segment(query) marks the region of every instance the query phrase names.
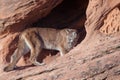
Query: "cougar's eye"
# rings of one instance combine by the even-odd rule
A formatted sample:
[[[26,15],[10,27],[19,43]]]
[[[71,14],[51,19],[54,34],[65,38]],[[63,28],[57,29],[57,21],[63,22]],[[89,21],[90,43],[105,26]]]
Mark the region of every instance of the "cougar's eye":
[[[72,35],[75,36],[76,36],[76,32],[73,32]]]
[[[73,39],[70,39],[70,42],[73,42]]]

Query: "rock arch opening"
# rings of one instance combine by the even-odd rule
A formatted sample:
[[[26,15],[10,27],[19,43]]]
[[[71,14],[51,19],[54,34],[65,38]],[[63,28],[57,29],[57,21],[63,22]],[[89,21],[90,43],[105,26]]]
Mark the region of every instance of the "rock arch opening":
[[[72,28],[79,29],[80,35],[79,44],[85,37],[86,33],[84,25],[86,18],[86,9],[88,4],[88,0],[64,0],[62,3],[52,10],[50,14],[47,16],[39,20],[35,23],[34,22],[33,26],[48,27],[59,28],[59,29],[66,28]]]
[[[43,18],[39,20],[35,23],[34,22],[33,26],[44,27],[50,27],[60,29],[65,28],[69,28],[78,29],[80,34],[80,38],[78,42],[79,43],[84,40],[85,36],[86,36],[86,32],[84,24],[86,20],[86,10],[89,0],[64,0],[62,3],[52,10],[50,14]],[[39,59],[42,59],[43,61],[43,58],[47,61],[49,62],[50,61],[55,57],[57,56],[56,53],[45,50],[44,52],[44,49],[42,53],[44,54],[40,54]],[[49,57],[49,55],[54,55],[53,58]],[[48,57],[47,59],[45,58]],[[51,54],[48,54],[49,53]]]

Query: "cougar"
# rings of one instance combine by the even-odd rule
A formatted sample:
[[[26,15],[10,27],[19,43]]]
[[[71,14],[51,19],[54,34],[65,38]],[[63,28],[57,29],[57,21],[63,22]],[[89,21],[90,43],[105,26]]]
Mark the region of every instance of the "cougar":
[[[61,29],[45,28],[29,28],[27,29],[20,34],[17,48],[16,49],[12,55],[11,58],[10,62],[4,69],[4,71],[8,72],[9,71],[13,70],[15,67],[20,58],[29,52],[31,53],[29,58],[31,63],[34,65],[39,65],[37,66],[44,65],[43,61],[42,63],[41,63],[37,61],[37,57],[40,52],[41,52],[42,48],[47,49],[54,50],[58,50],[60,52],[60,56],[62,56],[68,52],[76,45],[78,38],[79,37],[76,29]]]

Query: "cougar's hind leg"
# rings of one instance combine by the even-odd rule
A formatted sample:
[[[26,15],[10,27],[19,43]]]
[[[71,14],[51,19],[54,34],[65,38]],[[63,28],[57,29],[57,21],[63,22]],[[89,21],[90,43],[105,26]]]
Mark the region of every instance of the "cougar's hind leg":
[[[42,48],[41,47],[39,44],[36,44],[35,49],[31,51],[30,61],[35,65],[40,66],[45,65],[45,63],[41,63],[37,61],[37,58],[39,54],[40,53]]]
[[[7,72],[13,70],[15,67],[20,58],[25,54],[24,51],[24,46],[25,48],[24,41],[23,41],[19,43],[18,44],[18,48],[16,49],[11,57],[10,64],[9,62],[8,66],[5,67],[4,70],[5,71]],[[20,45],[19,46],[19,44],[20,44]]]
[[[31,52],[30,59],[31,63],[38,66],[44,65],[46,63],[41,63],[37,61],[37,58],[42,49],[42,45],[41,40],[40,40],[38,35],[35,33],[33,35],[32,33],[32,38],[30,40],[32,41],[29,41],[30,47],[30,54]]]

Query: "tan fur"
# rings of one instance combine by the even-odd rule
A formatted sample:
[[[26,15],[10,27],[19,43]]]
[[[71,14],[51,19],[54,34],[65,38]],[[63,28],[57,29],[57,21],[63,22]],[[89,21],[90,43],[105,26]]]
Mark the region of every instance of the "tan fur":
[[[5,66],[4,71],[9,71],[13,70],[16,64],[21,57],[30,51],[31,55],[30,56],[30,61],[35,65],[42,65],[45,63],[40,63],[36,60],[39,53],[41,52],[42,48],[53,50],[57,50],[59,51],[61,56],[62,56],[73,48],[77,42],[78,38],[78,35],[76,30],[74,29],[66,29],[58,30],[50,28],[30,28],[22,32],[19,38],[18,46],[17,48],[11,57],[11,59],[10,63],[6,68]]]

